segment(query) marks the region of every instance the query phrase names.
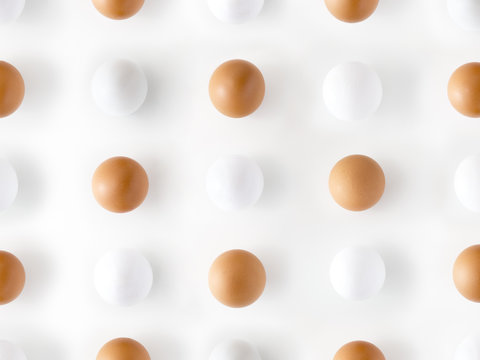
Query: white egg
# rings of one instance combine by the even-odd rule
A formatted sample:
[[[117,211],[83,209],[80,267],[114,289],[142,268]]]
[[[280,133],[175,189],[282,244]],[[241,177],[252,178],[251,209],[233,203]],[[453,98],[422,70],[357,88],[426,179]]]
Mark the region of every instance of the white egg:
[[[137,303],[146,298],[151,289],[153,280],[153,274],[151,266],[147,259],[138,251],[131,249],[116,249],[108,252],[100,258],[96,265],[94,273],[94,281],[95,287],[100,296],[107,302],[111,304],[123,306],[129,306]]]
[[[465,339],[459,344],[457,348],[454,356],[454,360],[480,360],[480,336],[477,334],[475,334],[470,336]]]
[[[5,24],[10,23],[16,20],[21,14],[24,8],[25,4],[25,0],[0,0],[0,24]]]
[[[338,119],[345,121],[354,121],[365,120],[375,113],[380,105],[383,94],[382,84],[380,79],[376,72],[368,65],[358,62],[351,62],[338,65],[329,71],[323,83],[323,93],[324,101],[329,112]]]
[[[18,191],[18,180],[16,172],[12,165],[5,159],[0,158],[0,211],[4,211],[12,205],[17,195]]]
[[[93,76],[92,85],[92,92],[94,100],[100,109],[108,115],[119,116],[126,116],[131,114],[138,110],[144,102],[147,94],[148,88],[147,79],[141,67],[131,61],[123,59],[116,59],[105,63],[98,68]]]
[[[246,22],[253,19],[258,16],[264,5],[264,0],[208,0],[208,4],[211,11],[218,19],[224,22],[237,24]]]
[[[246,341],[242,340],[235,339],[233,340],[229,340],[221,343],[216,346],[210,355],[209,360],[262,360],[257,350],[253,345]]]
[[[460,202],[468,209],[475,212],[480,212],[480,154],[473,155],[466,158],[461,162],[457,168],[454,179],[454,186],[456,194]]]
[[[262,171],[256,162],[246,157],[235,155],[218,159],[209,169],[206,178],[206,184],[207,192],[212,202],[221,209],[227,211],[239,210],[255,204],[261,196],[264,185],[264,179]]]
[[[380,291],[384,283],[386,274],[385,266],[382,257],[374,250],[369,248],[359,247],[351,247],[341,250],[334,258],[330,267],[330,279],[333,287],[338,294],[348,300],[365,300],[374,296]]]
[[[0,340],[0,360],[27,360],[27,358],[25,354],[21,348],[17,345],[5,340]]]
[[[457,25],[466,30],[480,30],[480,0],[448,0],[448,9],[451,17]]]

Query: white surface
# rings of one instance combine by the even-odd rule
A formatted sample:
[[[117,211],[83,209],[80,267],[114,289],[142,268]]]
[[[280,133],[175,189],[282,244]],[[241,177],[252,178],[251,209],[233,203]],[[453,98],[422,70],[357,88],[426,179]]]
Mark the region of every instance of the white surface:
[[[0,24],[5,25],[10,23],[16,20],[21,14],[24,8],[25,4],[25,0],[0,0]]]
[[[6,159],[0,157],[0,212],[7,210],[14,202],[18,192],[18,179],[17,174],[11,163]]]
[[[460,202],[468,209],[475,212],[480,212],[480,154],[478,154],[469,156],[460,162],[455,172],[454,185],[456,194]]]
[[[95,267],[94,276],[94,281],[95,287],[100,296],[108,303],[115,305],[126,306],[131,306],[136,304],[145,299],[148,295],[151,289],[153,281],[153,274],[151,265],[141,253],[134,249],[116,249],[108,252],[99,259]]]
[[[460,26],[466,30],[471,31],[476,31],[480,30],[480,0],[448,0],[448,8],[451,16],[454,21]]]
[[[227,340],[219,344],[215,347],[210,355],[209,360],[261,360],[260,356],[257,349],[250,343],[246,341],[242,340],[235,339],[233,340]]]
[[[452,360],[457,344],[478,328],[479,306],[464,299],[454,288],[451,269],[458,253],[479,241],[479,215],[464,208],[456,197],[453,185],[455,169],[463,158],[480,150],[480,121],[460,116],[448,103],[446,87],[451,73],[463,63],[480,59],[477,33],[465,32],[451,20],[444,0],[381,0],[374,16],[359,24],[344,24],[333,18],[320,1],[268,0],[258,18],[239,27],[221,23],[212,15],[205,1],[177,0],[147,0],[142,11],[127,21],[110,21],[97,12],[89,1],[29,0],[19,20],[1,30],[2,58],[17,66],[27,85],[25,101],[16,113],[0,121],[0,149],[18,171],[19,193],[14,205],[0,216],[1,247],[15,253],[28,271],[25,289],[19,298],[0,309],[0,337],[20,344],[30,360],[93,360],[101,346],[113,337],[130,336],[145,345],[153,359],[180,360],[207,359],[215,344],[229,338],[244,338],[256,344],[263,360],[330,359],[342,345],[357,338],[374,342],[389,360]],[[356,60],[373,65],[383,82],[384,96],[379,110],[368,121],[356,124],[340,122],[327,112],[322,97],[322,81],[334,64]],[[104,252],[117,247],[137,247],[152,264],[155,280],[150,295],[138,305],[127,308],[108,305],[97,295],[92,280],[95,263]],[[255,304],[243,309],[230,309],[217,302],[208,291],[208,268],[217,255],[231,248],[243,248],[256,254],[265,266],[268,280],[264,294]],[[211,203],[205,190],[205,171],[219,156],[238,153],[256,159],[265,174],[265,190],[258,204],[244,212],[224,213]],[[228,119],[217,112],[208,99],[208,79],[218,64],[233,58],[246,58],[261,68],[267,84],[265,103],[247,119]],[[129,57],[145,69],[150,89],[143,107],[129,118],[115,118],[104,115],[93,102],[90,87],[96,66],[113,57]],[[150,193],[143,205],[129,214],[111,214],[97,205],[91,193],[91,177],[99,162],[119,154],[138,159],[150,176]],[[386,190],[381,202],[368,211],[353,214],[338,207],[328,192],[328,173],[337,160],[352,153],[367,154],[381,163],[386,175]],[[346,246],[368,245],[381,252],[389,275],[380,294],[365,302],[342,301],[329,283],[329,265],[335,254]]]
[[[264,0],[208,0],[208,5],[212,13],[220,20],[227,23],[238,24],[247,22],[258,16],[264,5]]]
[[[480,338],[477,334],[473,334],[464,339],[458,346],[455,353],[454,360],[476,360],[480,359]]]
[[[25,354],[21,348],[17,345],[13,343],[4,340],[0,340],[0,359],[5,360],[27,360]]]

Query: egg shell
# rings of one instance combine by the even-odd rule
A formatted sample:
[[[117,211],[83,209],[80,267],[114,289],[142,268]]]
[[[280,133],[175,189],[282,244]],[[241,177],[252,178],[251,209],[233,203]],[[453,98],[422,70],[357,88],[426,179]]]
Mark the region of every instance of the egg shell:
[[[379,0],[325,0],[326,5],[331,14],[339,20],[350,23],[354,23],[362,21],[366,19],[372,15],[375,11],[378,5]]]
[[[133,249],[117,249],[108,252],[100,258],[96,265],[94,273],[94,281],[95,287],[100,296],[107,302],[114,305],[125,306],[130,306],[136,304],[147,297],[151,289],[153,281],[153,272],[150,264],[146,258],[138,251]]]
[[[381,350],[373,344],[369,342],[363,341],[354,341],[349,343],[348,343],[341,347],[334,356],[333,360],[385,360],[385,357]]]
[[[480,154],[476,154],[468,157],[461,161],[456,170],[454,180],[454,187],[457,197],[462,205],[471,211],[480,212]]]
[[[6,251],[0,251],[0,306],[11,302],[17,298],[21,293],[24,287],[26,277],[24,267],[18,258],[14,255]]]
[[[260,354],[257,349],[250,343],[244,340],[236,339],[231,339],[233,340],[228,340],[221,343],[216,346],[210,355],[209,360],[261,360]]]
[[[4,340],[0,340],[0,359],[3,360],[27,360],[27,358],[23,350],[17,345],[8,341]]]
[[[208,6],[215,17],[224,22],[236,24],[244,23],[253,19],[258,16],[262,9],[264,4],[264,0],[208,0]]]
[[[142,7],[144,3],[144,0],[92,0],[93,4],[98,11],[103,15],[111,19],[118,20],[123,20],[131,17],[137,13]]]
[[[23,101],[25,92],[25,86],[23,78],[18,70],[12,65],[4,61],[0,61],[0,117],[5,117],[10,115],[16,111],[19,108]]]
[[[25,4],[25,0],[0,0],[0,24],[7,24],[12,22],[16,20],[20,16],[23,11]]]
[[[334,200],[342,207],[348,210],[355,211],[362,211],[373,207],[380,199],[384,193],[385,185],[385,177],[382,169],[378,163],[370,157],[362,155],[350,155],[338,161],[330,172],[329,181],[329,186],[330,192]]]
[[[454,355],[454,360],[476,360],[480,359],[480,338],[479,334],[472,334],[466,338],[458,345]]]
[[[253,113],[262,104],[265,94],[265,82],[262,74],[258,68],[253,64],[244,60],[230,60],[220,65],[214,72],[211,77],[209,84],[209,95],[213,104],[218,111],[227,116],[234,118],[239,118],[247,116]]]
[[[350,62],[338,65],[331,69],[326,76],[323,85],[323,98],[328,111],[335,117],[340,120],[349,122],[366,120],[374,114],[380,106],[383,95],[383,90],[381,81],[378,75],[371,66],[358,62]]]
[[[111,158],[103,162],[96,170],[92,179],[92,190],[95,198],[100,205],[111,212],[122,213],[128,212],[133,210],[142,204],[148,193],[149,183],[147,174],[141,165],[134,160],[127,157],[120,156]]]
[[[472,31],[476,31],[480,30],[480,2],[477,0],[448,0],[448,10],[451,17],[459,26],[465,30]]]
[[[474,302],[480,302],[480,245],[474,245],[462,251],[455,261],[453,269],[453,277],[454,283],[458,291],[467,299]]]
[[[248,251],[242,250],[230,250],[217,257],[211,266],[208,277],[209,287],[211,292],[218,301],[227,306],[235,308],[245,307],[252,304],[260,297],[264,290],[266,282],[266,273],[263,265],[257,257]]]
[[[448,97],[453,107],[460,113],[466,116],[476,118],[480,117],[480,62],[472,62],[463,65],[456,69],[454,73],[451,76],[448,83]]]
[[[150,356],[148,352],[144,346],[135,340],[128,338],[116,338],[106,343],[100,350],[97,355],[96,360],[150,360]]]
[[[0,157],[0,211],[4,211],[10,207],[14,202],[16,198],[18,191],[18,179],[17,174],[15,170],[8,160]]]

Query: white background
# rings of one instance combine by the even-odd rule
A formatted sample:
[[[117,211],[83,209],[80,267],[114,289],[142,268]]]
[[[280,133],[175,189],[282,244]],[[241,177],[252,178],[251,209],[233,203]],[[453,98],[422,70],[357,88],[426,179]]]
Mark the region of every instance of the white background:
[[[338,348],[348,341],[362,339],[376,343],[390,360],[451,359],[456,345],[472,331],[479,330],[480,306],[463,299],[455,289],[450,274],[457,254],[468,246],[479,242],[479,216],[463,208],[454,195],[452,181],[456,166],[464,157],[480,151],[480,121],[459,116],[448,103],[446,87],[450,74],[463,63],[480,59],[479,34],[464,32],[449,19],[444,0],[381,0],[375,15],[360,24],[342,24],[328,13],[322,0],[267,0],[259,18],[241,26],[222,24],[211,15],[204,0],[146,0],[143,10],[130,20],[114,22],[100,15],[88,0],[27,0],[25,11],[16,23],[0,28],[0,58],[19,68],[27,84],[23,106],[12,116],[0,120],[0,150],[18,170],[20,189],[16,203],[0,217],[0,247],[16,254],[26,266],[27,282],[23,294],[13,303],[0,307],[0,337],[21,344],[30,360],[93,360],[101,346],[113,337],[132,336],[146,346],[153,360],[206,360],[214,344],[231,336],[249,339],[257,345],[264,360],[298,360],[331,359]],[[332,66],[352,59],[372,64],[382,79],[385,95],[379,111],[368,121],[356,125],[339,122],[327,113],[320,94],[323,78]],[[104,304],[95,291],[92,280],[94,263],[107,249],[134,246],[142,251],[154,267],[154,286],[147,300],[127,309]],[[208,201],[204,184],[206,170],[219,156],[240,153],[256,159],[264,171],[267,186],[257,206],[239,213],[223,213]],[[250,250],[260,258],[267,269],[267,290],[257,303],[244,309],[228,309],[212,298],[207,285],[208,268],[217,255],[234,247]],[[134,116],[113,119],[101,113],[91,100],[90,81],[96,67],[112,57],[127,57],[139,63],[147,73],[150,90],[145,104]],[[232,120],[219,114],[210,103],[207,92],[209,76],[219,64],[234,57],[253,61],[264,73],[267,89],[265,102],[250,118]],[[350,213],[337,206],[330,197],[327,184],[330,168],[343,156],[355,153],[370,155],[382,165],[387,179],[386,192],[377,207],[362,213]],[[110,214],[94,201],[90,188],[91,175],[100,162],[115,155],[128,155],[141,163],[149,174],[151,189],[143,206],[128,214]],[[376,298],[359,303],[343,300],[332,289],[328,276],[329,262],[338,251],[348,245],[369,245],[378,249],[387,264],[386,286]]]

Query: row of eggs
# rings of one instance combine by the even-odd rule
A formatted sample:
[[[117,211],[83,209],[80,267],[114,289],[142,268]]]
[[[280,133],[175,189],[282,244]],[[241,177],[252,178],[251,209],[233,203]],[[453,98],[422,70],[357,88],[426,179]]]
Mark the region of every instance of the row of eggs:
[[[256,17],[261,11],[264,4],[264,0],[207,0],[208,5],[212,13],[220,20],[224,22],[237,24],[246,22]],[[327,8],[331,14],[341,21],[349,23],[354,23],[362,21],[366,19],[372,15],[378,6],[379,0],[324,0]],[[480,4],[475,0],[448,0],[447,5],[450,15],[457,24],[468,30],[480,30]],[[144,6],[144,0],[92,0],[93,5],[100,13],[109,18],[116,20],[121,20],[129,18],[136,14]],[[25,5],[25,0],[0,0],[0,23],[8,23],[13,21],[19,17]]]

